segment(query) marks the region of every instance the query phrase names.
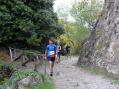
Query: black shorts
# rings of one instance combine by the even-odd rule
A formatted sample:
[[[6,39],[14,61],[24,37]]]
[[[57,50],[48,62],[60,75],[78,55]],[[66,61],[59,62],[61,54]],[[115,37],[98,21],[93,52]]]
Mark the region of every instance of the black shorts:
[[[55,58],[51,57],[47,57],[48,61],[51,61],[54,65],[55,61]]]

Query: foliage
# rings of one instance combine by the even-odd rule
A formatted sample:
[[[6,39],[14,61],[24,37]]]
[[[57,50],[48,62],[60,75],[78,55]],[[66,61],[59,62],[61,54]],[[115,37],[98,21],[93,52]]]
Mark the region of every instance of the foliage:
[[[98,14],[101,13],[102,7],[103,2],[100,2],[100,0],[96,1],[98,0],[83,0],[79,2],[74,4],[70,12],[72,16],[75,20],[75,22],[71,22],[65,21],[65,18],[64,20],[60,20],[59,22],[64,25],[65,33],[60,36],[60,41],[67,45],[70,45],[72,49],[72,51],[74,54],[78,54],[79,52],[79,48],[81,47],[81,43],[89,37],[90,33],[90,29],[92,29],[95,24],[96,19],[98,18]]]
[[[6,89],[7,86],[17,89],[15,88],[16,86],[17,81],[18,81],[27,77],[28,76],[32,76],[36,77],[36,76],[42,80],[43,81],[39,84],[35,84],[37,85],[32,86],[32,89],[54,89],[54,85],[53,82],[49,77],[49,76],[41,74],[42,73],[34,72],[26,72],[24,71],[20,72],[16,71],[18,72],[14,72],[11,78],[9,78],[11,79],[6,81],[8,82],[6,82],[2,85],[0,85],[0,89]]]
[[[64,16],[64,20],[62,20],[62,19],[58,21],[60,22],[58,23],[63,24],[65,31],[65,33],[60,36],[60,39],[61,43],[65,44],[66,45],[70,45],[72,49],[72,51],[74,54],[78,54],[79,52],[79,48],[81,47],[81,43],[89,37],[90,33],[90,29],[92,29],[94,25],[97,18],[98,18],[98,14],[100,14],[102,9],[103,3],[104,2],[100,2],[103,0],[84,0],[80,1],[78,3],[74,3],[74,4],[70,11],[71,16],[75,19],[75,22],[70,22],[66,21],[65,17],[66,18],[67,18],[66,15],[62,14],[61,10],[59,13],[59,14],[63,15],[60,17]],[[65,12],[64,12],[65,14],[67,13]],[[67,9],[66,10],[67,12]]]
[[[76,27],[72,25],[74,25],[74,24],[67,22],[63,20],[59,20],[59,23],[62,24],[65,30],[65,33],[61,35],[59,40],[60,40],[62,44],[68,44],[73,45],[72,41],[71,34],[72,33],[74,28]]]
[[[82,27],[75,23],[67,22],[63,20],[61,20],[58,22],[64,25],[65,33],[60,36],[61,37],[57,39],[64,45],[68,45],[71,46],[72,52],[72,53],[77,54],[78,54],[79,49],[82,41],[84,40],[89,36],[90,32],[88,29],[82,26]]]
[[[74,4],[71,10],[71,14],[76,20],[79,25],[84,26],[90,28],[92,28],[94,24],[96,19],[97,19],[99,14],[101,14],[102,9],[103,5],[103,0],[83,0],[79,2]]]
[[[5,63],[4,61],[0,60],[0,85],[5,83],[7,80],[8,82],[8,80],[10,77],[13,71],[13,67],[12,66]]]
[[[41,42],[42,37],[46,37],[46,36],[50,37],[51,36],[55,37],[60,34],[62,33],[62,29],[58,24],[57,14],[53,12],[53,1],[51,0],[0,0],[0,43],[4,43],[8,45],[15,44],[15,43],[19,43],[33,45],[39,45]]]
[[[28,76],[39,76],[39,77],[43,76],[44,77],[42,74],[35,72],[27,72],[21,71],[23,72],[16,72],[13,74],[13,78],[14,76],[15,78],[14,77],[15,81],[20,80],[27,77]]]
[[[48,82],[45,82],[36,86],[33,87],[33,89],[55,89],[54,84],[53,85],[52,81]]]

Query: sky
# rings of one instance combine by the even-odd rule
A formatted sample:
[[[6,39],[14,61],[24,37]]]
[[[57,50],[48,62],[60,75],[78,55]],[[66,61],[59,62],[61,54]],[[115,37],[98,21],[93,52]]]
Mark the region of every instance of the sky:
[[[58,9],[64,10],[65,11],[66,9],[68,16],[67,17],[69,21],[74,21],[73,17],[69,14],[71,13],[69,13],[72,6],[76,1],[80,1],[78,0],[55,0],[54,5],[54,11],[58,13],[57,14],[59,14],[58,11]]]
[[[68,20],[68,21],[72,21],[72,22],[76,20],[70,15],[70,11],[72,7],[73,4],[79,2],[83,0],[55,0],[54,3],[54,10],[58,15],[59,18],[61,18],[61,14],[60,16],[59,11],[60,13],[59,9],[63,12],[67,12],[67,16],[66,16]],[[105,1],[103,0],[98,0],[101,1]]]
[[[58,8],[64,7],[71,8],[72,4],[76,1],[74,0],[55,0],[54,4],[54,8],[55,12]]]

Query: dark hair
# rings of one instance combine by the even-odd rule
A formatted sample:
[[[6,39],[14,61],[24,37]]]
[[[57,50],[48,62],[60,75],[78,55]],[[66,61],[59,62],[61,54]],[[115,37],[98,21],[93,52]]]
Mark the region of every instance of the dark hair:
[[[51,37],[51,38],[48,39],[55,43],[55,38]]]
[[[52,39],[49,39],[50,42],[51,40],[54,44],[56,42]]]

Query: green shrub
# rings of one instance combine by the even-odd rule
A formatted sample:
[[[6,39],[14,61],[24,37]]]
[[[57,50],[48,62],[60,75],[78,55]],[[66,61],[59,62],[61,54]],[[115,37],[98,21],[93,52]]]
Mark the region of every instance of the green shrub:
[[[6,82],[10,77],[13,71],[13,67],[5,63],[4,61],[0,60],[0,84],[2,84]]]

